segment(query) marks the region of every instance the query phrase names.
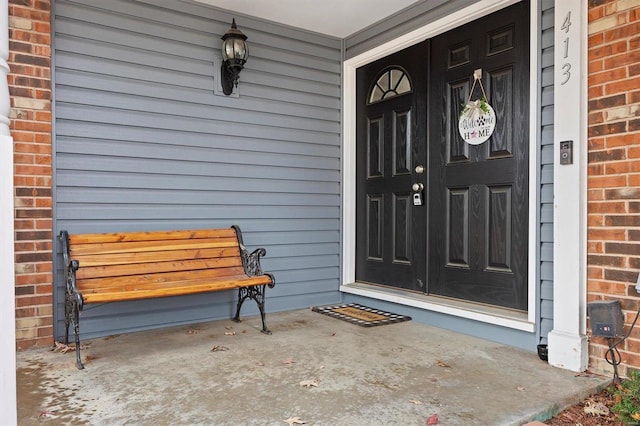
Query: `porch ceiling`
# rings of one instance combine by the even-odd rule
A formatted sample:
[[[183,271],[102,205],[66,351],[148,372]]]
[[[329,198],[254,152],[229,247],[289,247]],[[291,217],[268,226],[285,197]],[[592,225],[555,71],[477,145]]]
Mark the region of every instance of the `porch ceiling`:
[[[195,0],[200,2],[231,11],[272,21],[340,38],[344,38],[365,28],[411,5],[426,0],[324,0],[320,1],[316,0]]]

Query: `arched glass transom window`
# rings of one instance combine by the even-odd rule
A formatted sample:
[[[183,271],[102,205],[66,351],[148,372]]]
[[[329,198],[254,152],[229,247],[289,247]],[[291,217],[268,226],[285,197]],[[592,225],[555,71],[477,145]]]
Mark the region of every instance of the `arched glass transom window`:
[[[387,70],[380,76],[371,90],[369,97],[369,103],[373,103],[388,99],[405,93],[411,92],[412,88],[408,75],[400,68],[396,67]]]

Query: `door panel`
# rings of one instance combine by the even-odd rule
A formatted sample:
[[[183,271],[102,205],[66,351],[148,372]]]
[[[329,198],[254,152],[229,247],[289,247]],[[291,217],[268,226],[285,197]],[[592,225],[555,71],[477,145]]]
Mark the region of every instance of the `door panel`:
[[[528,133],[529,9],[528,2],[522,2],[436,37],[431,42],[431,57],[444,66],[434,67],[431,72],[429,114],[430,120],[429,145],[429,293],[523,310],[527,309],[528,183]],[[482,82],[489,102],[496,112],[497,122],[493,135],[483,144],[475,146],[466,144],[458,132],[458,117],[473,85],[474,69],[482,69]],[[472,96],[473,101],[483,95],[477,83]]]
[[[414,290],[425,291],[426,205],[414,206],[412,186],[415,182],[426,183],[425,176],[415,173],[416,165],[425,165],[426,155],[426,79],[428,43],[424,42],[357,69],[357,101],[356,230],[356,280]]]

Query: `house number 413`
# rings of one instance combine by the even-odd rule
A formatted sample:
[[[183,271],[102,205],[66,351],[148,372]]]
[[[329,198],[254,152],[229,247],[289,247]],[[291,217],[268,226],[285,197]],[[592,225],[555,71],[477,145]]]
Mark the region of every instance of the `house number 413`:
[[[563,59],[568,62],[564,62],[562,66],[562,80],[560,84],[564,85],[570,80],[571,76],[571,64],[567,61],[569,61],[569,52],[570,36],[569,32],[571,24],[571,11],[569,11],[566,16],[560,29],[562,31],[566,34],[562,46],[564,51],[563,55]]]

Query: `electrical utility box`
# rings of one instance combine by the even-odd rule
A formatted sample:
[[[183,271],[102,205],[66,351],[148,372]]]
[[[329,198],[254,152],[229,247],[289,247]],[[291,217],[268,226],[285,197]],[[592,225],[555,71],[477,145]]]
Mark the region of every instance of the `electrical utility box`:
[[[592,331],[592,336],[597,337],[602,337],[613,338],[617,336],[624,336],[624,319],[619,300],[611,300],[607,301],[594,301],[587,304],[588,314],[590,318]]]

